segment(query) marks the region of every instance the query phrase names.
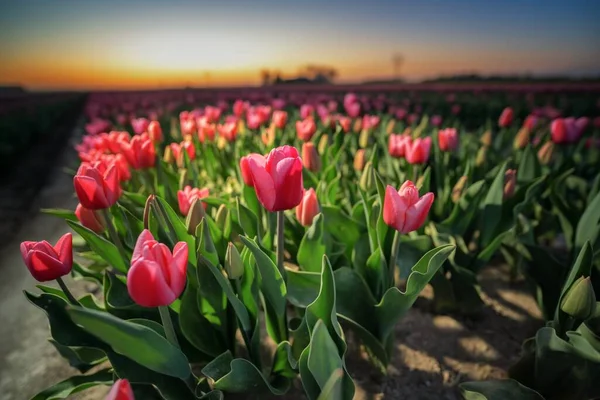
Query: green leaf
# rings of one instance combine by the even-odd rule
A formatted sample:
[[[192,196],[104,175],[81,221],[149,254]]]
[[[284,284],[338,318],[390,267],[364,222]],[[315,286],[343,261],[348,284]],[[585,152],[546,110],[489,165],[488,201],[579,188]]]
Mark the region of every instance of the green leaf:
[[[109,264],[121,272],[126,273],[128,269],[127,264],[128,260],[123,260],[116,246],[94,232],[75,222],[67,220],[67,224],[87,242],[91,249],[97,253]]]
[[[72,395],[92,387],[100,385],[112,385],[113,381],[113,375],[110,369],[105,369],[89,375],[81,375],[73,376],[56,384],[56,385],[44,390],[30,399],[32,400],[51,400],[64,399]]]
[[[306,271],[317,272],[321,271],[322,259],[326,252],[326,248],[324,238],[324,219],[322,214],[318,214],[313,220],[312,224],[306,232],[302,240],[298,251],[297,258],[300,267]]]
[[[269,391],[275,395],[283,395],[288,391],[291,385],[291,380],[284,377],[278,376],[273,381],[269,382],[251,362],[245,359],[234,358],[228,350],[216,358],[202,369],[202,374],[206,376],[214,381],[213,387],[218,390],[231,393],[250,393],[259,394],[262,392]]]
[[[213,357],[215,357],[227,350],[226,345],[219,333],[207,318],[201,314],[198,307],[198,294],[193,285],[188,284],[181,300],[181,304],[179,316],[179,322],[182,333],[191,344],[201,351]]]
[[[244,232],[245,235],[252,238],[258,237],[258,223],[257,216],[249,209],[240,203],[238,198],[237,201],[237,205],[238,219],[240,226]]]
[[[562,288],[557,306],[561,304],[565,295],[576,280],[583,276],[587,277],[591,275],[593,260],[593,250],[589,242],[586,242],[583,246],[570,270],[567,278]],[[564,326],[564,323],[567,316],[558,306],[555,313],[555,322],[560,326]]]
[[[256,216],[260,215],[260,210],[261,206],[256,195],[255,189],[252,187],[244,185],[242,190],[242,194],[248,210],[252,212]]]
[[[260,274],[260,289],[265,299],[265,303],[267,320],[267,328],[271,337],[278,343],[287,339],[286,303],[287,288],[280,272],[272,259],[259,248],[255,241],[244,236],[239,236],[244,244],[253,254]]]
[[[536,153],[531,145],[528,145],[523,151],[521,160],[517,169],[517,182],[528,182],[533,180],[537,178],[541,175],[541,167]]]
[[[482,218],[481,239],[480,237],[482,247],[484,247],[491,243],[491,242],[496,235],[496,229],[502,218],[502,208],[506,163],[504,163],[500,168],[489,190],[483,203]]]
[[[68,307],[67,312],[73,321],[95,336],[111,346],[114,351],[125,356],[151,370],[170,376],[186,379],[191,373],[188,361],[183,353],[164,338],[148,327],[122,320],[107,313],[76,307]]]
[[[413,268],[406,282],[406,288],[404,292],[395,287],[388,289],[384,295],[381,301],[376,307],[377,317],[379,324],[379,338],[384,343],[397,322],[410,308],[422,290],[446,260],[450,254],[455,249],[455,245],[446,245],[438,247],[427,252]]]
[[[583,247],[587,240],[595,247],[597,247],[600,236],[600,191],[589,204],[581,216],[575,234],[575,246],[576,252]]]
[[[51,209],[41,209],[40,212],[50,215],[58,217],[65,220],[69,220],[71,221],[78,222],[78,219],[74,211],[66,209],[53,208]]]
[[[330,377],[335,371],[343,368],[343,361],[339,354],[336,344],[329,334],[327,328],[322,320],[317,320],[312,332],[309,350],[308,363],[308,368],[322,391],[325,388]],[[342,389],[340,386],[339,390],[341,393]]]
[[[104,352],[98,349],[83,347],[72,347],[64,346],[52,339],[48,340],[56,349],[62,357],[68,360],[70,366],[77,369],[82,373],[84,373],[88,371],[96,365],[106,360],[106,356]]]
[[[460,390],[462,395],[465,400],[505,400],[509,399],[522,400],[544,400],[544,397],[535,391],[521,384],[513,379],[508,379],[504,380],[496,380],[480,381],[466,382],[459,385]]]
[[[327,205],[323,205],[321,210],[325,220],[324,229],[328,232],[335,238],[346,245],[346,247],[351,249],[361,236],[361,232],[366,228],[357,221],[351,217],[344,214],[341,208]]]

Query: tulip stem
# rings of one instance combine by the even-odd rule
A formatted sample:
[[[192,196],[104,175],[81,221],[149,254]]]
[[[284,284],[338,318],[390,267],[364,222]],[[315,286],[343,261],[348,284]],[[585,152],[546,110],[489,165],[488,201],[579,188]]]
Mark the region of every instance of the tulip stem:
[[[165,335],[169,342],[178,348],[180,348],[169,311],[169,306],[160,306],[158,307],[163,327],[164,327]]]
[[[107,208],[102,210],[104,219],[105,219],[110,238],[113,241],[125,263],[128,263],[129,259],[121,242],[117,232],[113,224],[111,216]]]
[[[56,280],[58,284],[66,296],[68,300],[71,304],[76,306],[80,306],[80,304],[75,298],[70,291],[65,283],[60,276]]]
[[[397,265],[400,242],[401,235],[399,231],[395,231],[394,237],[391,250],[391,254],[389,262],[390,262],[389,269],[389,287],[395,286],[395,272]]]
[[[284,211],[277,211],[277,229],[276,227],[277,233],[277,266],[285,282],[286,280],[286,276],[284,268]]]

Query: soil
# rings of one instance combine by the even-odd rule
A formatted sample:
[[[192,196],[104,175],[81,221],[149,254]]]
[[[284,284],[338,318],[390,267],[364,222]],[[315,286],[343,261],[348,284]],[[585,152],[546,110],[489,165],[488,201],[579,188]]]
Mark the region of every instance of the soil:
[[[418,301],[396,328],[396,351],[385,377],[370,365],[353,338],[351,332],[346,332],[349,342],[348,367],[355,380],[357,388],[356,399],[460,399],[457,386],[461,381],[504,378],[508,367],[518,359],[522,340],[533,335],[542,324],[541,316],[535,301],[528,292],[523,281],[510,282],[505,267],[488,267],[481,275],[482,295],[487,306],[477,319],[430,313],[431,288],[426,288]],[[19,219],[22,223],[18,232],[14,227],[10,229],[11,235],[0,250],[0,322],[0,400],[21,400],[29,398],[41,390],[76,373],[58,354],[47,340],[49,334],[46,316],[26,301],[22,290],[36,291],[35,282],[23,265],[18,248],[21,241],[46,239],[53,243],[67,230],[63,220],[36,212],[41,208],[74,208],[77,202],[73,195],[72,179],[62,171],[63,167],[73,168],[77,161],[72,146],[83,132],[76,130],[67,148],[60,154],[49,179],[32,204]],[[109,388],[102,387],[92,389],[70,398],[91,400],[104,398]],[[77,296],[91,289],[88,283],[69,281],[69,285]],[[298,389],[281,398],[296,399],[303,398]]]

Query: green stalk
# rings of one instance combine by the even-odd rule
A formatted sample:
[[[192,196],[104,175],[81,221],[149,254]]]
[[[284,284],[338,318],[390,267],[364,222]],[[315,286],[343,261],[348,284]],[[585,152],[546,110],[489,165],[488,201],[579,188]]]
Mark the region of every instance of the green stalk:
[[[276,230],[277,240],[276,247],[277,245],[277,266],[285,282],[286,280],[286,276],[284,268],[284,211],[277,211],[277,226]]]
[[[116,246],[121,256],[127,265],[128,261],[129,263],[129,258],[121,242],[117,232],[113,224],[111,216],[108,209],[103,209],[102,212],[106,223],[110,238]]]
[[[397,265],[397,261],[399,250],[401,234],[399,231],[395,231],[391,251],[390,259],[389,261],[390,265],[388,266],[389,270],[389,281],[388,288],[395,286],[395,270]]]
[[[71,304],[76,306],[80,306],[80,304],[75,298],[70,291],[61,277],[55,278],[58,283],[60,287],[66,296],[68,300]]]
[[[161,320],[165,333],[167,340],[174,346],[180,349],[176,334],[170,314],[168,306],[160,306],[158,307]],[[191,373],[185,381],[190,390],[194,393],[196,389],[197,383],[194,375]]]

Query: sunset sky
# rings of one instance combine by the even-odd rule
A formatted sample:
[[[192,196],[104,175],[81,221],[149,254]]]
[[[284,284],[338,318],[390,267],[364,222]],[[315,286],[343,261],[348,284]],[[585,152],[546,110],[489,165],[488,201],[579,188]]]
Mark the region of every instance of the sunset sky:
[[[405,79],[415,80],[437,75],[466,72],[595,75],[600,75],[600,0],[471,0],[369,1],[337,0],[331,1],[239,0],[189,1],[127,0],[0,0],[0,84],[21,84],[33,89],[92,89],[173,87],[187,85],[242,85],[260,83],[259,70],[265,68],[281,70],[285,76],[292,76],[307,63],[325,64],[337,68],[341,83],[390,77],[392,73],[392,54],[401,53],[405,58],[400,72]]]

